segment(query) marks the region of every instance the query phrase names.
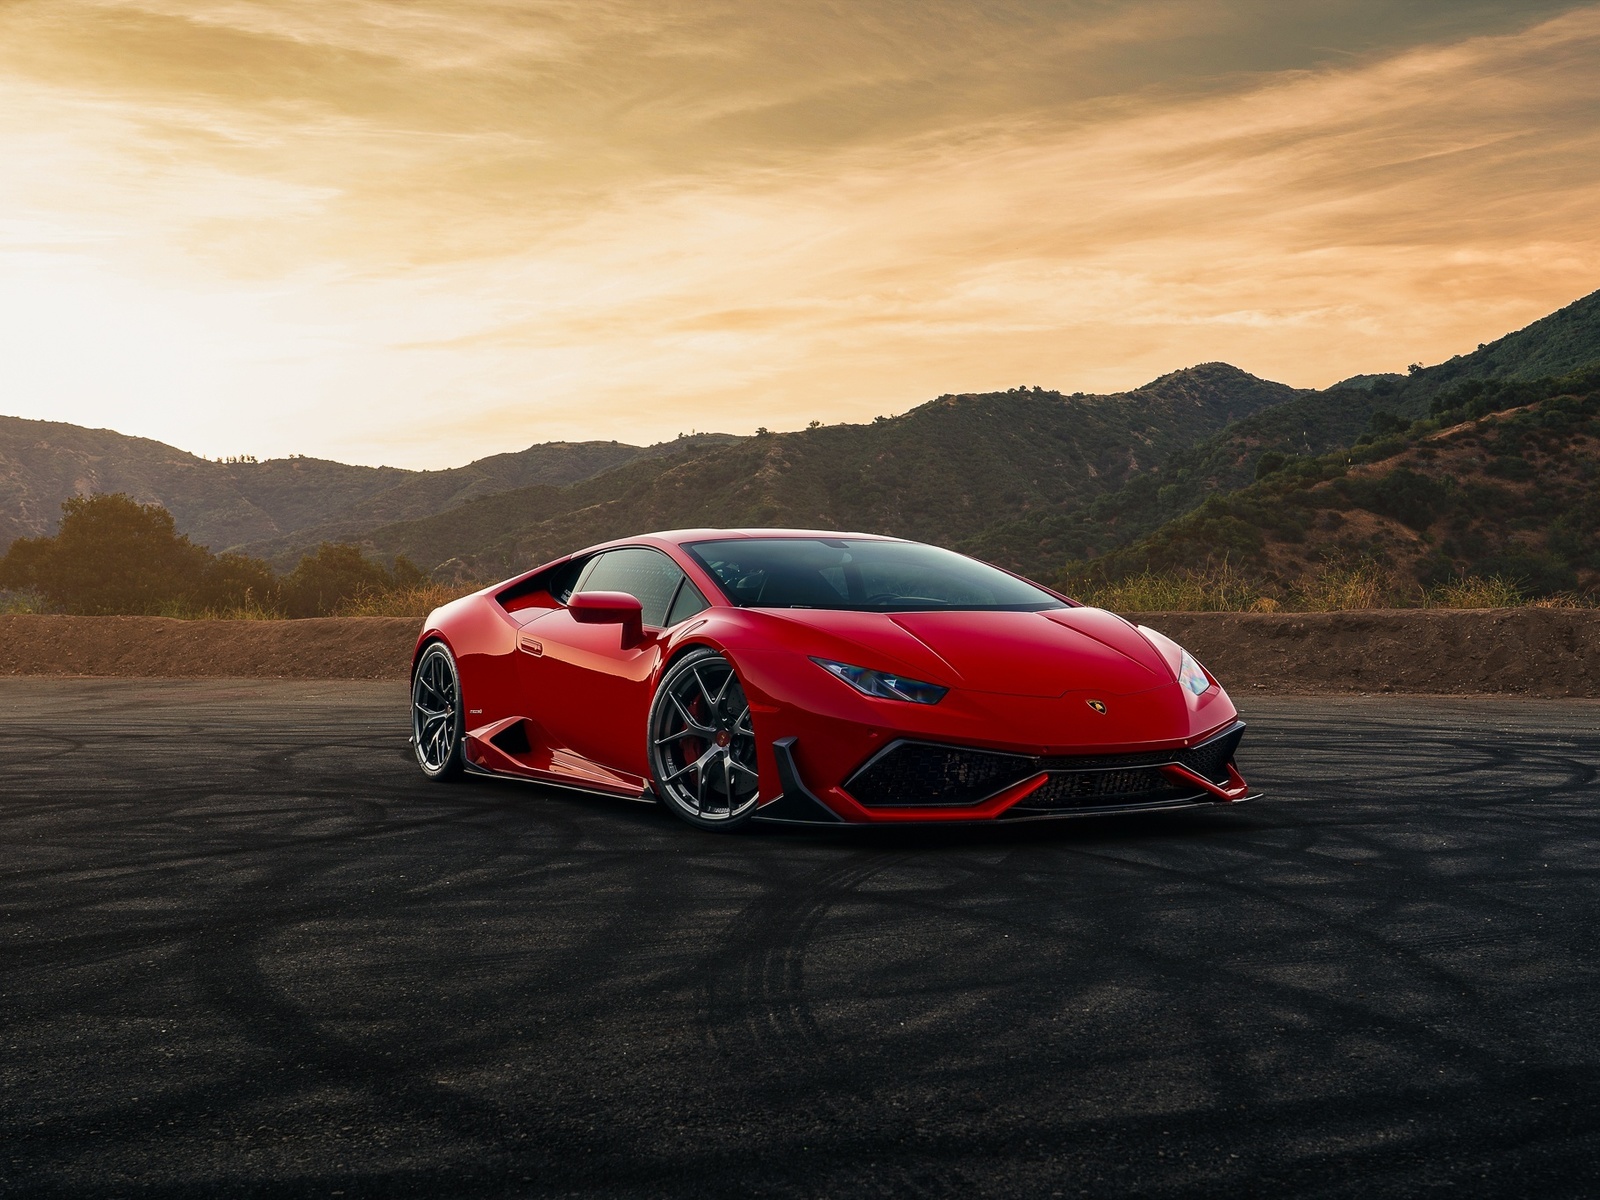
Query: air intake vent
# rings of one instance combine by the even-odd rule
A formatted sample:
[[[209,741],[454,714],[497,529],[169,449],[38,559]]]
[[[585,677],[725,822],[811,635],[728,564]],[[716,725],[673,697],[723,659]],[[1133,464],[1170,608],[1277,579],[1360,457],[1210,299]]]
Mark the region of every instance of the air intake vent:
[[[1117,755],[1081,755],[1038,758],[926,743],[898,742],[878,754],[846,781],[845,790],[866,807],[953,807],[977,805],[1009,786],[1043,772],[1050,778],[1021,802],[1018,813],[1165,804],[1207,797],[1202,788],[1172,783],[1158,768],[1177,763],[1216,783],[1223,783],[1245,726],[1240,722],[1198,747]]]
[[[861,803],[871,807],[958,806],[975,804],[1007,786],[1036,774],[1035,760],[1027,757],[915,742],[899,742],[870,761],[846,782],[846,789]]]
[[[513,756],[529,755],[531,748],[524,721],[517,720],[493,736],[489,741],[504,752]]]

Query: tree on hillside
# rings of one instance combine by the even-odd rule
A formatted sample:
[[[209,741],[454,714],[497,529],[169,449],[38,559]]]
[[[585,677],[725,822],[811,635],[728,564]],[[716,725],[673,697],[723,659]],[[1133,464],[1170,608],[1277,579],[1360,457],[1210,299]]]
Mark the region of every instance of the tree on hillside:
[[[247,607],[257,610],[278,610],[281,605],[282,583],[267,562],[236,553],[224,553],[213,558],[208,562],[197,598],[201,607],[215,611],[224,611]]]
[[[17,539],[0,561],[0,589],[37,590],[63,612],[80,615],[196,615],[241,609],[300,617],[333,615],[348,601],[423,584],[427,576],[404,557],[397,558],[392,571],[364,557],[357,546],[324,543],[281,580],[265,562],[232,552],[217,556],[177,532],[172,515],[158,504],[143,505],[122,494],[103,494],[66,500],[59,532],[53,537]]]
[[[176,532],[173,516],[158,504],[143,505],[122,494],[84,496],[65,500],[60,530],[53,538],[22,539],[13,545],[0,566],[0,577],[7,587],[35,588],[68,613],[87,615],[158,613],[172,605],[192,602],[201,585],[210,554]]]
[[[121,493],[69,498],[64,504],[60,529],[54,537],[17,539],[0,562],[0,588],[36,590],[64,612],[80,615],[136,615],[191,613],[201,609],[226,610],[249,603],[270,610],[279,606],[279,583],[268,564],[239,554],[214,555],[177,532],[172,515],[158,504],[142,505]]]
[[[39,590],[39,568],[48,556],[54,544],[54,538],[18,538],[13,541],[7,553],[0,557],[0,590]]]
[[[402,556],[397,558],[393,572],[364,557],[358,546],[323,542],[315,553],[304,556],[294,570],[283,581],[284,601],[291,617],[327,616],[335,613],[344,602],[393,590],[417,586],[426,580],[425,574]]]

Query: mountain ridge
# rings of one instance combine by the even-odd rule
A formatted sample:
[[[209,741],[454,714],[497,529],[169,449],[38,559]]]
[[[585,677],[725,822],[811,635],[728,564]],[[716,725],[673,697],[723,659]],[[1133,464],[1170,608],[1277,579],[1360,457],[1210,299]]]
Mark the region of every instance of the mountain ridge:
[[[167,507],[196,543],[265,556],[282,569],[322,541],[354,542],[381,559],[403,554],[445,578],[488,577],[579,546],[652,528],[766,524],[855,528],[943,542],[1028,574],[1049,578],[1066,562],[1112,553],[1208,502],[1249,487],[1265,469],[1347,448],[1365,433],[1384,433],[1426,417],[1439,398],[1477,380],[1505,386],[1600,362],[1599,290],[1467,354],[1406,374],[1358,374],[1319,392],[1264,380],[1226,363],[1208,362],[1166,373],[1135,389],[1100,395],[1028,388],[939,396],[895,417],[744,437],[710,433],[644,447],[613,441],[542,443],[433,473],[302,458],[218,464],[153,440],[58,423],[0,416],[0,551],[15,537],[49,532],[65,496],[112,490]]]
[[[1135,540],[1064,572],[1103,581],[1142,573],[1204,570],[1225,561],[1268,585],[1286,589],[1319,571],[1366,563],[1391,573],[1403,586],[1427,587],[1467,575],[1501,575],[1534,595],[1563,591],[1591,591],[1600,585],[1600,364],[1551,381],[1463,380],[1436,395],[1429,418],[1364,435],[1355,446],[1318,457],[1275,462],[1250,486],[1217,496]]]
[[[1406,374],[1357,375],[1319,392],[1312,392],[1255,412],[1169,457],[1115,491],[1085,504],[1015,517],[961,544],[960,549],[1025,573],[1049,573],[1065,560],[1092,558],[1118,548],[1199,507],[1208,498],[1249,486],[1264,455],[1307,458],[1350,446],[1384,413],[1406,422],[1427,417],[1436,396],[1468,380],[1532,381],[1544,377],[1559,377],[1600,362],[1600,291],[1596,291],[1515,332],[1437,365]]]
[[[711,446],[734,440],[734,435],[704,434],[647,447],[608,441],[542,443],[437,471],[361,466],[302,456],[256,462],[216,462],[152,439],[60,422],[0,416],[0,554],[17,538],[53,533],[63,499],[100,492],[122,492],[142,503],[160,503],[195,542],[218,550],[265,547],[307,531],[295,544],[304,548],[325,540],[343,540],[373,525],[433,512],[484,493],[540,483],[568,485],[644,456],[673,452],[684,445]]]
[[[690,458],[666,457],[591,478],[560,492],[502,493],[437,516],[373,529],[361,544],[381,557],[403,554],[429,569],[448,545],[463,569],[481,576],[508,571],[572,548],[652,528],[773,525],[867,529],[908,537],[952,540],[991,524],[997,514],[1057,502],[1065,495],[1098,494],[1203,432],[1220,428],[1236,417],[1302,394],[1300,390],[1251,375],[1227,364],[1210,363],[1169,373],[1137,389],[1107,395],[1067,394],[1036,388],[993,393],[946,394],[901,414],[858,425],[835,425],[763,435]]]

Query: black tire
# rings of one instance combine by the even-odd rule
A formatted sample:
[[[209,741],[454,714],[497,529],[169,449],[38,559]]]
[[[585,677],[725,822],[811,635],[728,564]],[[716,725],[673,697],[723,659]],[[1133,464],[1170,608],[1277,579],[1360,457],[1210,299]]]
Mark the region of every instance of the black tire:
[[[759,793],[755,740],[749,705],[732,663],[716,650],[701,647],[674,662],[663,677],[653,700],[647,732],[649,759],[657,795],[670,811],[697,829],[725,832],[746,829],[754,815]]]
[[[419,767],[431,779],[445,781],[460,778],[465,769],[463,708],[459,674],[453,655],[442,642],[432,642],[424,650],[417,663],[412,680],[412,745]]]

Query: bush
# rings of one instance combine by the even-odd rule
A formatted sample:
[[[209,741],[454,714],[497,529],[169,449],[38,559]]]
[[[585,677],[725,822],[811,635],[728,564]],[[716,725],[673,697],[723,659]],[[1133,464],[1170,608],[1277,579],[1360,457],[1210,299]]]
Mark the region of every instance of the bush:
[[[419,601],[413,594],[429,593],[427,575],[403,556],[397,557],[392,571],[364,557],[358,545],[322,543],[314,554],[306,555],[282,583],[283,603],[290,617],[312,617],[336,615],[379,615],[395,607],[406,616]],[[411,597],[386,606],[386,598],[396,595]]]
[[[1426,529],[1448,506],[1451,498],[1450,489],[1445,485],[1404,466],[1376,479],[1345,479],[1337,486],[1351,502],[1378,514],[1388,516],[1416,530]]]
[[[6,555],[0,558],[0,589],[11,591],[39,594],[40,567],[46,560],[54,546],[54,538],[20,538],[14,540]]]
[[[212,559],[206,566],[197,598],[199,606],[209,611],[229,614],[244,613],[255,616],[283,616],[281,586],[272,569],[263,561],[232,553],[226,553]]]
[[[1268,450],[1259,457],[1255,466],[1254,477],[1258,482],[1283,469],[1288,462],[1290,456],[1280,451],[1274,450]]]
[[[53,537],[17,539],[0,561],[0,611],[59,611],[81,615],[156,615],[261,619],[330,615],[339,612],[377,612],[385,606],[408,614],[429,596],[427,575],[401,556],[390,570],[365,558],[357,546],[324,543],[281,580],[266,562],[235,553],[215,555],[177,532],[172,515],[159,505],[142,505],[121,493],[66,500],[59,532]]]
[[[1525,595],[1536,596],[1575,591],[1578,584],[1576,572],[1565,562],[1550,554],[1531,551],[1513,550],[1483,558],[1476,566],[1487,575],[1498,576],[1514,581]]]
[[[142,505],[123,494],[100,494],[66,500],[56,536],[16,540],[0,563],[0,588],[27,600],[12,600],[12,608],[25,604],[28,612],[48,608],[79,615],[213,615],[241,610],[260,616],[282,616],[278,581],[267,563],[236,554],[214,555],[177,532],[172,516],[158,504]]]
[[[172,516],[158,504],[142,505],[123,494],[72,497],[64,503],[60,529],[53,538],[21,539],[13,545],[0,566],[0,582],[11,589],[35,589],[64,611],[78,615],[153,614],[196,602],[210,554],[177,533]]]
[[[291,617],[330,616],[341,604],[366,595],[389,591],[393,586],[393,578],[381,565],[365,558],[357,545],[324,543],[312,554],[306,555],[284,581],[283,589],[287,611]]]

